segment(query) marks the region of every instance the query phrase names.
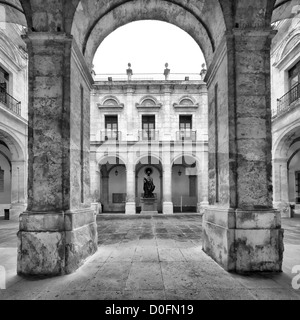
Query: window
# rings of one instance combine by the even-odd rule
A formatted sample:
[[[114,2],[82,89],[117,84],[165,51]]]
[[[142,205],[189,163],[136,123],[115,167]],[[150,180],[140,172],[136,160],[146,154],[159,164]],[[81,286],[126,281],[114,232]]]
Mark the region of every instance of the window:
[[[6,94],[9,88],[9,75],[4,69],[0,67],[0,101],[5,104],[7,103],[7,96]]]
[[[289,98],[290,101],[289,102],[291,103],[299,99],[300,95],[300,92],[298,84],[300,80],[300,60],[293,68],[289,70],[289,85],[290,89]]]
[[[290,69],[288,73],[289,75],[289,84],[291,90],[299,81],[300,79],[300,60],[294,67]]]
[[[296,197],[295,202],[298,204],[300,204],[300,171],[296,172],[295,173],[295,189]]]
[[[180,130],[191,130],[192,128],[192,117],[191,115],[185,116],[187,115],[182,116],[181,114],[179,121],[179,124]]]
[[[116,115],[112,115],[114,116],[105,116],[105,140],[114,139],[114,140],[118,140],[118,116]]]
[[[0,192],[4,192],[4,170],[1,169],[1,166],[0,168]]]
[[[145,140],[155,140],[155,116],[151,115],[152,116],[142,116],[142,139]]]
[[[190,115],[181,115],[179,118],[179,134],[180,140],[188,139],[192,139],[193,138],[192,125],[192,116]]]

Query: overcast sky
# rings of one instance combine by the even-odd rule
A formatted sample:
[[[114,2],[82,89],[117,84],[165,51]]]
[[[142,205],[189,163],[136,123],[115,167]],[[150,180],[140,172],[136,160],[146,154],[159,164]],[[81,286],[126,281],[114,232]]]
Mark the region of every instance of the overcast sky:
[[[166,62],[168,62],[172,73],[200,73],[201,66],[205,61],[201,50],[195,41],[186,32],[175,26],[168,23],[156,21],[140,21],[131,23],[119,28],[108,36],[101,44],[94,58],[94,69],[97,74],[126,73],[127,66],[130,61],[134,73],[162,73]]]

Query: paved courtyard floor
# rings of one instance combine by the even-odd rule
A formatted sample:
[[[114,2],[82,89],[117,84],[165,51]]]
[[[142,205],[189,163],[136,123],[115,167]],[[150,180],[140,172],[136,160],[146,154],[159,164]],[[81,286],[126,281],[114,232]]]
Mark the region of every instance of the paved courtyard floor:
[[[139,216],[129,217],[122,215],[102,215],[97,217],[99,238],[99,248],[97,253],[87,261],[85,265],[73,274],[49,279],[29,278],[20,277],[16,275],[16,263],[17,243],[16,234],[18,226],[15,222],[0,220],[0,264],[6,268],[6,290],[0,290],[0,299],[14,300],[19,299],[47,299],[140,300],[192,300],[233,299],[237,300],[270,299],[283,300],[300,299],[300,290],[294,290],[291,285],[292,279],[295,275],[290,272],[295,265],[300,265],[300,219],[286,219],[282,221],[285,229],[285,247],[283,272],[278,274],[265,273],[261,274],[238,275],[226,272],[201,250],[202,219],[199,215],[187,214],[177,214],[173,216]]]

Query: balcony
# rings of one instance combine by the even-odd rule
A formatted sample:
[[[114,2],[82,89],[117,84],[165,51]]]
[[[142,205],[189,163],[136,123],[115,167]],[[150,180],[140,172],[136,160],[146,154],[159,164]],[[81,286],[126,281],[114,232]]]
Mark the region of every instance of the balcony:
[[[159,138],[159,131],[155,130],[141,130],[143,131],[139,131],[139,140],[142,141],[157,141]]]
[[[299,102],[300,96],[300,83],[298,83],[288,92],[282,97],[279,99],[277,99],[277,109],[273,110],[272,111],[272,118],[274,119],[278,117],[283,114],[287,113],[288,112],[295,107],[296,103]]]
[[[21,102],[18,101],[6,92],[6,90],[0,86],[0,101],[7,109],[20,116],[21,116]]]
[[[187,130],[176,131],[176,137],[177,141],[196,141],[197,137],[197,131]]]
[[[121,139],[121,133],[120,131],[112,130],[104,130],[100,132],[100,140],[103,141],[120,141]]]

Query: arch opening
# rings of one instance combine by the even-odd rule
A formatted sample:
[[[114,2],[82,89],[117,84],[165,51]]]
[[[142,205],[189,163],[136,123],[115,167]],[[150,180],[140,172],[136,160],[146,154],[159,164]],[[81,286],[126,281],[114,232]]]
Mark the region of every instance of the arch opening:
[[[99,163],[99,169],[100,173],[99,178],[99,193],[97,198],[99,203],[102,205],[101,212],[110,213],[122,213],[125,211],[126,195],[126,164],[118,157],[104,157]]]

